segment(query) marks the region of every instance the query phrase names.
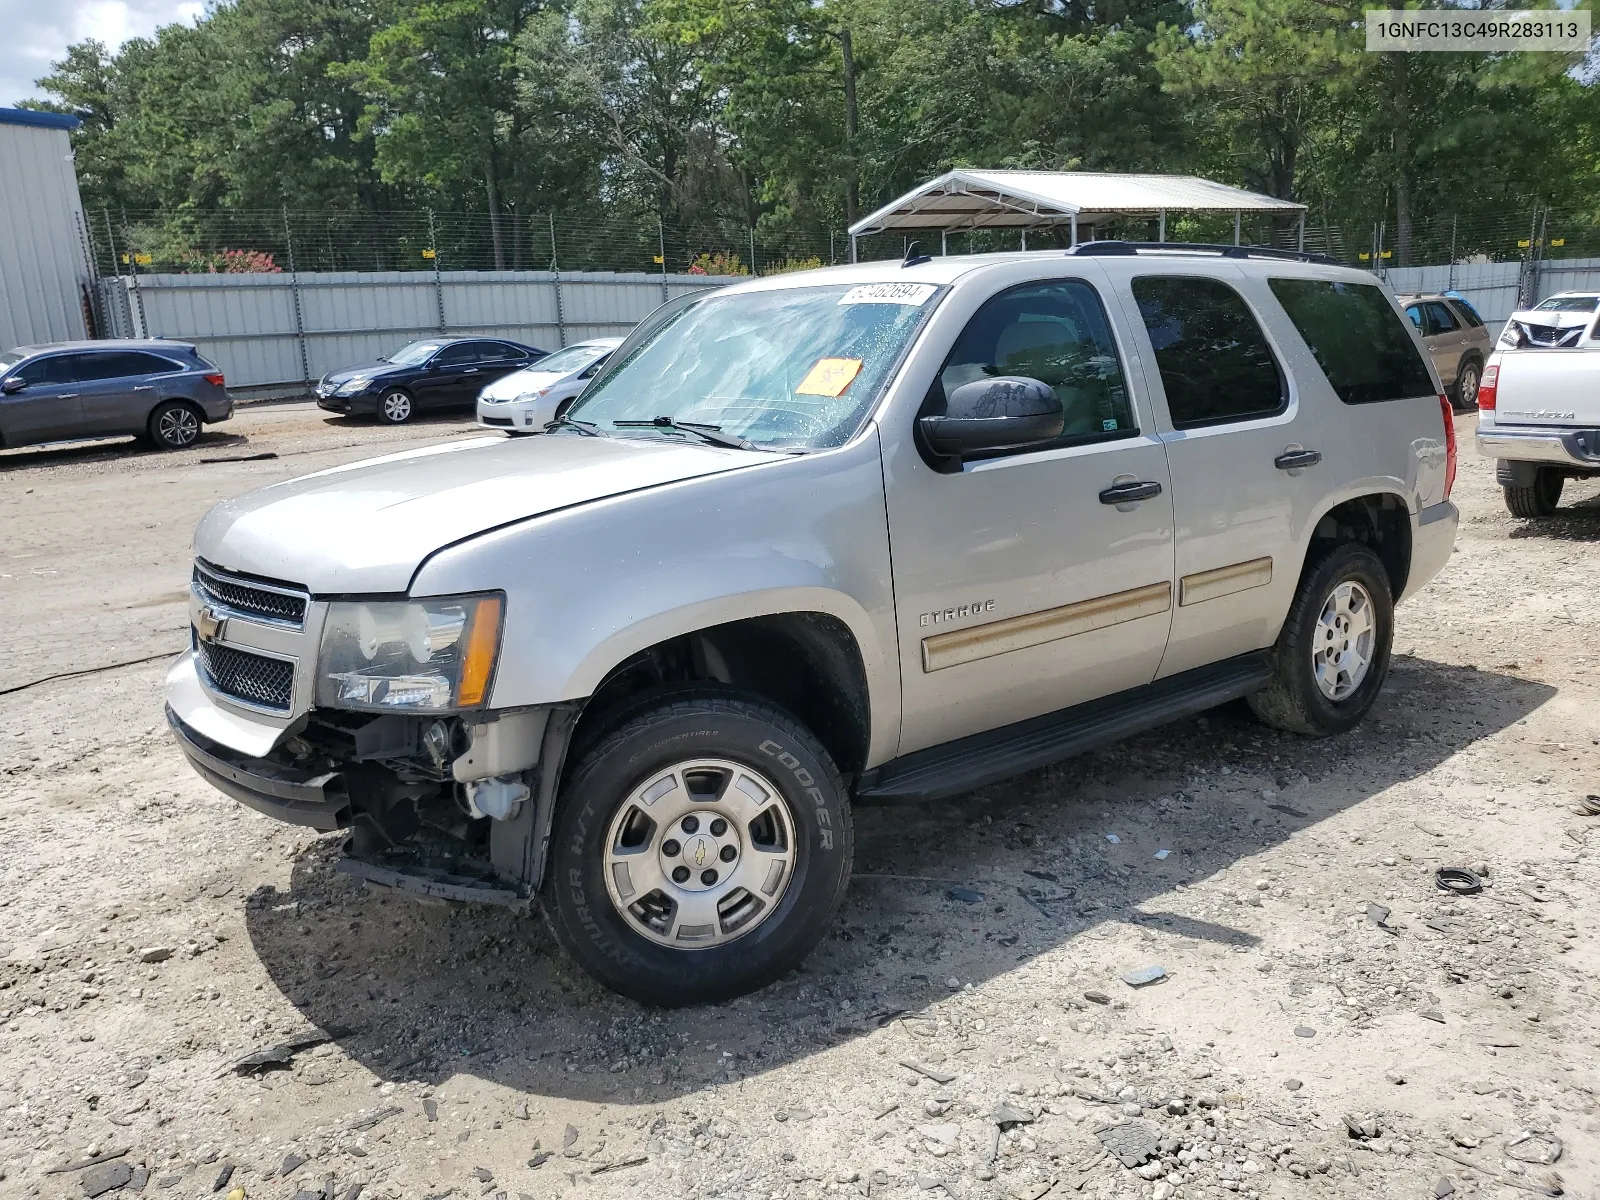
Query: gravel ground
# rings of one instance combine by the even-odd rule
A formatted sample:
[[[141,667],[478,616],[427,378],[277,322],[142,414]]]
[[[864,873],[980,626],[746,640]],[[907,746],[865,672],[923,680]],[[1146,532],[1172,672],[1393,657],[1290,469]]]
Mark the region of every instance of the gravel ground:
[[[251,408],[183,455],[76,446],[0,454],[0,847],[0,1196],[68,1197],[112,1185],[158,1197],[552,1197],[1084,1196],[1407,1197],[1600,1195],[1595,910],[1600,819],[1573,810],[1600,782],[1598,485],[1574,487],[1560,516],[1538,526],[1509,519],[1462,418],[1461,537],[1452,565],[1400,614],[1394,675],[1369,721],[1348,736],[1315,743],[1262,729],[1237,705],[943,804],[859,811],[857,875],[833,934],[799,973],[730,1005],[662,1014],[604,993],[565,960],[539,919],[370,892],[330,869],[336,842],[256,816],[201,784],[163,732],[159,660],[182,644],[189,533],[207,505],[261,483],[463,431],[455,419],[390,431],[289,406]],[[1486,868],[1482,894],[1455,898],[1433,884],[1440,864]],[[291,1038],[306,1041],[286,1065],[235,1069],[241,1055]],[[1136,989],[1122,975],[1156,964],[1166,977]]]

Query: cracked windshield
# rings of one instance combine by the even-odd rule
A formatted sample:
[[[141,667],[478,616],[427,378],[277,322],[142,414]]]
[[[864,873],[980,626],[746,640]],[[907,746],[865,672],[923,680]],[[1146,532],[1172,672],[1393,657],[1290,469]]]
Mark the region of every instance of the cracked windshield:
[[[599,381],[570,412],[571,418],[613,433],[621,422],[648,422],[666,416],[681,424],[712,426],[765,450],[806,451],[841,445],[856,429],[939,291],[931,284],[905,284],[801,287],[711,296],[690,305],[634,350],[617,369]],[[638,436],[686,436],[660,425]]]

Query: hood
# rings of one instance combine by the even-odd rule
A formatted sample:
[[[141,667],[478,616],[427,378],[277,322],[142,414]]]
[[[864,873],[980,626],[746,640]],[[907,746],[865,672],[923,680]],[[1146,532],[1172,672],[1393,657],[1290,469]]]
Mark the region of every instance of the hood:
[[[195,554],[224,569],[302,585],[315,594],[404,593],[421,562],[436,550],[491,529],[583,503],[770,461],[769,455],[664,439],[564,435],[510,440],[495,436],[448,443],[343,466],[278,484],[218,504],[203,519],[195,535]]]
[[[1501,348],[1572,348],[1583,339],[1586,330],[1595,320],[1595,311],[1575,312],[1552,310],[1521,310],[1511,314],[1502,335]]]
[[[523,393],[550,386],[577,372],[544,371],[535,366],[517,370],[486,385],[479,394],[486,398],[500,400],[510,400]]]
[[[358,376],[377,377],[386,374],[414,370],[415,368],[398,366],[385,360],[374,360],[374,361],[360,365],[327,372],[322,378],[324,383],[335,384],[342,383]]]

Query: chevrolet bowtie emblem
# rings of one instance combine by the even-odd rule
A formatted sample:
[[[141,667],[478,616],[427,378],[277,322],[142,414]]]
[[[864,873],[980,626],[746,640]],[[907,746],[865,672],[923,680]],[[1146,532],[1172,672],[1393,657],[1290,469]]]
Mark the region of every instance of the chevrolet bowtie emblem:
[[[200,640],[206,642],[220,642],[224,635],[226,626],[226,618],[219,615],[209,607],[202,607],[197,614],[195,622],[197,634]]]
[[[697,842],[695,857],[696,866],[703,866],[706,858],[706,846],[704,841]]]

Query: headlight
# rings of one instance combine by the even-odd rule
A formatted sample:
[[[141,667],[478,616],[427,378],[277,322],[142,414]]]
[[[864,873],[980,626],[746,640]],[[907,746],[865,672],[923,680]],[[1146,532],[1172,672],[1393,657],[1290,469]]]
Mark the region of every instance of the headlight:
[[[543,397],[550,391],[549,387],[520,393],[514,398],[518,402],[525,402],[537,400]]]
[[[486,701],[499,647],[503,600],[499,594],[396,602],[334,602],[330,607],[321,642],[316,702],[323,707],[372,710],[442,711],[480,706]]]
[[[1521,327],[1516,321],[1508,321],[1502,331],[1497,343],[1497,348],[1508,349],[1517,348],[1524,344],[1525,338]]]
[[[358,394],[366,389],[371,383],[371,378],[358,376],[342,383],[337,389],[336,394],[342,396],[350,396]]]

